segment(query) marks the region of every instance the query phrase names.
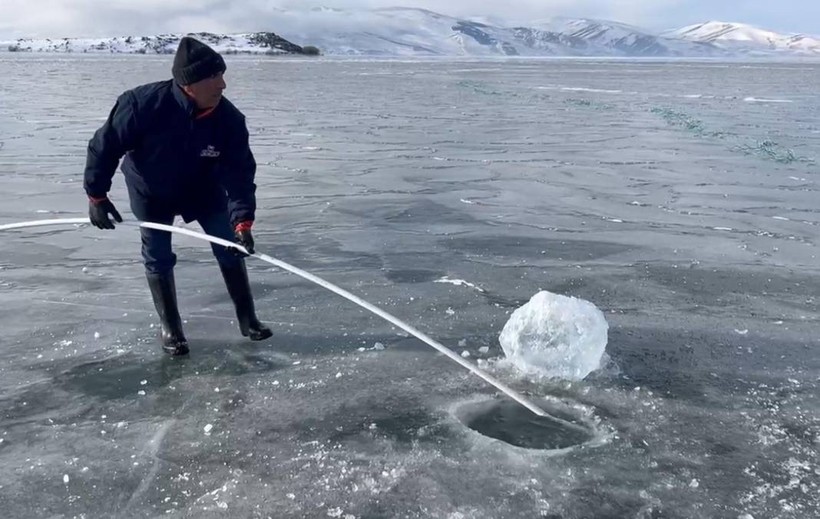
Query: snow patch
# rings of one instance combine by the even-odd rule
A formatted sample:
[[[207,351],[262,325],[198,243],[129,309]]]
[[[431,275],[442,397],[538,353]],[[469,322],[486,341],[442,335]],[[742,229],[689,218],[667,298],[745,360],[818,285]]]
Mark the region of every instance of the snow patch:
[[[484,292],[484,290],[476,285],[467,281],[459,279],[451,279],[446,276],[438,280],[433,281],[436,283],[445,283],[452,284],[458,286],[466,286],[474,289],[480,292]]]
[[[793,103],[793,100],[783,99],[770,99],[750,97],[747,97],[743,99],[745,102],[756,103]]]

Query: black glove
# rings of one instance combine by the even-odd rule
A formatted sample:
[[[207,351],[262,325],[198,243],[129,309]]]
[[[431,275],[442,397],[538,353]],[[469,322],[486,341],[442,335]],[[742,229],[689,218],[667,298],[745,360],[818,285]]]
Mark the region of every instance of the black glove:
[[[102,198],[98,199],[89,199],[89,217],[92,224],[100,229],[113,229],[116,227],[109,217],[110,213],[118,223],[122,223],[123,219],[116,209],[112,202],[107,198]]]
[[[237,243],[245,248],[249,254],[255,254],[254,245],[255,245],[251,230],[252,222],[247,221],[238,223],[235,227],[235,238]],[[239,256],[245,257],[246,255],[237,249],[232,249],[232,251]]]

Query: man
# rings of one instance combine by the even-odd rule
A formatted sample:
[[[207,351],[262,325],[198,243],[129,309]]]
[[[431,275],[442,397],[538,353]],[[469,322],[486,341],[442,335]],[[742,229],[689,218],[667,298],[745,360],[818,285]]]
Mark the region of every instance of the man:
[[[208,46],[190,37],[184,37],[180,42],[172,67],[173,80],[143,85],[123,93],[118,99],[107,120],[89,142],[83,186],[89,198],[90,221],[100,229],[114,229],[109,214],[119,223],[123,219],[107,196],[120,159],[125,156],[122,167],[133,213],[140,220],[172,225],[175,215],[181,215],[186,222],[197,220],[207,234],[238,242],[253,254],[254,242],[251,231],[256,207],[254,176],[256,167],[243,114],[221,94],[226,87],[223,75],[227,67],[222,57]],[[189,351],[178,310],[173,269],[177,260],[171,248],[171,233],[141,228],[142,252],[148,283],[160,321],[163,350],[172,356],[185,355]],[[265,340],[273,333],[257,319],[243,256],[218,245],[211,245],[235,308],[241,333],[253,340]]]

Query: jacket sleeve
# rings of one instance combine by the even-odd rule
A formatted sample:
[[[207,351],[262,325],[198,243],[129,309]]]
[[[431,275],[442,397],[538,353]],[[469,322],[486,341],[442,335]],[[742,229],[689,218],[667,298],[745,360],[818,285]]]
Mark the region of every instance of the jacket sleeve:
[[[102,127],[98,129],[90,141],[88,147],[86,164],[84,176],[84,187],[88,196],[96,198],[105,197],[111,188],[112,180],[121,159],[127,151],[133,149],[137,133],[136,109],[134,97],[127,92],[120,96]]]
[[[228,197],[228,208],[232,224],[254,220],[256,208],[255,185],[256,162],[249,145],[249,135],[243,115],[238,123],[230,133],[224,162],[221,166],[221,178]]]

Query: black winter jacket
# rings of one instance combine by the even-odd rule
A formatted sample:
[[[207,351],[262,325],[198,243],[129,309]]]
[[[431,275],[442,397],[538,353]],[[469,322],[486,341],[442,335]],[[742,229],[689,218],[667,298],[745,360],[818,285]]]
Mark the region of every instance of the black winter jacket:
[[[249,137],[244,115],[224,97],[210,114],[198,118],[195,104],[173,80],[139,86],[124,93],[119,97],[107,120],[89,142],[84,180],[85,193],[94,198],[106,197],[120,159],[125,156],[122,165],[133,213],[139,220],[150,221],[179,214],[188,222],[227,208],[233,223],[255,220],[255,179],[256,163],[249,146]]]

